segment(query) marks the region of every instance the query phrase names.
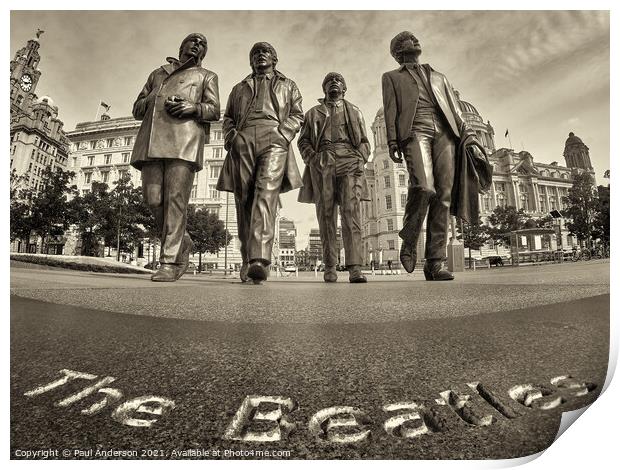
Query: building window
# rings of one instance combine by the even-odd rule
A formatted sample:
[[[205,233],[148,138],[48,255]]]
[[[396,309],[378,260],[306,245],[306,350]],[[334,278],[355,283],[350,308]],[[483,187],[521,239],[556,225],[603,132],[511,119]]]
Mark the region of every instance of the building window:
[[[214,199],[219,199],[219,192],[216,188],[216,186],[215,184],[211,184],[210,186],[209,184],[209,198]]]
[[[398,174],[399,187],[405,187],[406,185],[406,178],[405,174],[401,173]]]
[[[214,150],[214,158],[223,158],[223,147],[215,147]]]
[[[129,163],[130,153],[126,152],[124,153],[122,153],[122,162],[124,163]]]
[[[105,155],[104,156],[104,164],[108,165],[111,164],[112,156],[111,154],[107,154]]]
[[[128,171],[126,170],[119,170],[118,173],[118,179],[121,180],[125,179],[127,177],[128,173]]]
[[[496,182],[495,184],[495,188],[497,192],[505,192],[505,183],[503,182]]]
[[[391,210],[392,208],[392,200],[391,195],[387,195],[386,194],[385,199],[386,210]]]
[[[406,207],[407,199],[407,193],[401,193],[400,198],[401,207],[405,208]]]
[[[488,196],[485,196],[483,199],[483,207],[486,212],[490,211],[490,201]]]
[[[547,190],[546,192],[546,187],[544,186],[539,186],[539,193],[542,194],[546,194]]]
[[[78,161],[77,157],[73,157],[73,167],[77,167],[77,159]]]
[[[92,173],[90,172],[88,172],[84,174],[85,179],[85,183],[91,183],[92,177]]]
[[[385,176],[384,177],[384,188],[390,188],[391,186],[390,177],[391,176],[387,175]]]
[[[388,219],[386,220],[387,226],[387,230],[390,231],[394,230],[394,226],[393,219]]]
[[[218,178],[220,174],[221,166],[211,166],[210,169],[210,178]]]
[[[383,167],[384,169],[388,169],[389,167],[389,163],[387,159],[383,161]]]
[[[92,166],[93,164],[94,166],[94,161],[95,157],[93,156],[89,156],[87,157],[88,159],[88,165]]]
[[[523,193],[524,191],[525,193],[525,185],[522,183],[521,182],[518,186],[519,188],[519,192]]]
[[[109,181],[109,171],[105,171],[101,173],[102,177],[103,184],[104,183],[108,183]]]
[[[192,188],[190,198],[195,199],[197,196],[197,185],[193,185]]]
[[[96,140],[92,140],[91,142],[90,140],[90,148],[92,149],[96,149],[97,143],[97,141]]]
[[[112,138],[110,138],[106,140],[106,143],[107,147],[113,147],[114,141],[114,139]]]
[[[557,205],[556,198],[555,196],[551,196],[550,198],[549,196],[550,211],[557,210]]]
[[[220,131],[214,131],[213,134],[213,140],[218,140],[216,141],[222,140],[222,132]]]
[[[394,240],[389,240],[387,241],[388,245],[388,249],[390,250],[394,250],[395,248],[395,244]]]
[[[84,196],[90,193],[90,189],[83,189],[82,191],[82,195]]]
[[[521,198],[520,196],[521,202],[521,208],[528,212],[529,208],[529,202],[527,194],[523,193],[525,194],[521,194]]]
[[[547,208],[546,199],[544,195],[543,195],[539,197],[539,199],[540,211],[544,213],[548,212]]]
[[[506,200],[504,195],[502,194],[498,194],[497,197],[497,207],[506,207]]]

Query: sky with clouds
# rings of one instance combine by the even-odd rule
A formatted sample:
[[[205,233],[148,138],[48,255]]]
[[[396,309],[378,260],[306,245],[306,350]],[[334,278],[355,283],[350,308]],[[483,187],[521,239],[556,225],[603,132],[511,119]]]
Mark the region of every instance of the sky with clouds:
[[[447,75],[453,85],[495,128],[497,148],[509,146],[503,132],[509,128],[513,149],[530,151],[536,161],[565,163],[562,154],[567,135],[572,130],[588,145],[599,183],[609,166],[610,58],[610,36],[609,13],[605,11],[204,11],[87,11],[12,11],[10,19],[10,57],[40,28],[46,30],[41,39],[41,78],[36,93],[53,97],[66,130],[73,130],[78,122],[93,120],[100,99],[111,105],[111,117],[130,116],[132,104],[150,71],[164,63],[166,56],[177,56],[179,43],[190,32],[204,32],[210,47],[203,66],[218,73],[222,108],[233,85],[250,73],[248,53],[254,41],[268,41],[276,48],[279,58],[278,69],[297,83],[304,99],[304,111],[315,105],[321,94],[321,81],[328,71],[342,72],[348,85],[347,98],[360,107],[369,126],[381,105],[380,75],[398,66],[389,53],[389,39],[402,30],[411,30],[420,40],[423,50],[422,60]],[[297,191],[283,195],[283,215],[297,222],[299,249],[306,246],[309,229],[317,226],[313,206],[296,203]]]

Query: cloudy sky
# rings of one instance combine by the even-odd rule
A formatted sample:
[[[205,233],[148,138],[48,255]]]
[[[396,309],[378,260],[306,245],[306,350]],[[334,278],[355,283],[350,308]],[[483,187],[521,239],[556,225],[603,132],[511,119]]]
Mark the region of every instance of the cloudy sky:
[[[188,32],[205,32],[210,48],[203,65],[218,74],[223,108],[232,86],[249,73],[248,52],[254,41],[268,41],[276,48],[279,58],[278,69],[296,82],[304,98],[304,111],[315,105],[322,93],[320,85],[327,71],[342,72],[348,84],[347,98],[360,107],[369,126],[381,104],[380,74],[397,67],[389,52],[389,40],[401,30],[412,30],[421,41],[423,52],[422,60],[447,75],[455,88],[495,127],[497,148],[509,146],[503,132],[509,128],[513,149],[530,151],[536,161],[564,163],[562,153],[569,131],[575,132],[587,144],[599,180],[609,166],[610,36],[609,15],[606,11],[368,11],[353,12],[307,11],[181,11],[177,12],[115,11],[12,11],[10,19],[10,52],[12,57],[39,28],[46,30],[41,39],[41,79],[36,92],[53,97],[68,131],[75,128],[76,123],[93,119],[100,99],[111,105],[111,117],[130,116],[132,103],[151,70],[164,63],[166,55],[177,56],[179,43]],[[283,215],[297,222],[299,248],[306,247],[308,230],[317,225],[312,206],[296,203],[297,191],[283,195]]]

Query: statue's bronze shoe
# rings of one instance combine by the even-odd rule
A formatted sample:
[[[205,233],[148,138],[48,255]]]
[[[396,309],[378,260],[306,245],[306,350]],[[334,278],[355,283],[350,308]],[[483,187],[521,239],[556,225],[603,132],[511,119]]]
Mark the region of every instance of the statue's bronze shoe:
[[[338,277],[337,275],[336,268],[334,267],[327,267],[325,268],[324,277],[324,282],[330,283],[337,282]]]
[[[366,283],[367,279],[363,274],[359,265],[354,265],[356,266],[351,266],[349,269],[349,282],[352,283]]]
[[[177,278],[177,271],[178,267],[174,265],[170,264],[162,264],[158,271],[151,276],[151,280],[154,282],[175,282]]]
[[[415,245],[409,244],[403,241],[401,245],[400,252],[400,261],[404,268],[408,273],[412,273],[414,271],[417,260],[417,251]]]
[[[185,234],[183,239],[182,248],[182,263],[177,269],[177,273],[176,278],[177,280],[181,278],[183,274],[187,271],[189,264],[189,259],[191,252],[193,248],[193,243],[191,239],[188,234]]]
[[[246,282],[250,280],[248,276],[248,273],[249,265],[247,262],[243,262],[240,271],[240,277],[241,281],[245,283]]]
[[[263,281],[267,279],[268,275],[268,271],[266,267],[262,262],[257,260],[258,261],[253,261],[250,265],[248,269],[247,275],[255,284],[259,284]]]
[[[454,279],[454,275],[446,269],[443,269],[443,263],[439,261],[440,262],[426,262],[424,268],[424,273],[426,281],[448,281]]]

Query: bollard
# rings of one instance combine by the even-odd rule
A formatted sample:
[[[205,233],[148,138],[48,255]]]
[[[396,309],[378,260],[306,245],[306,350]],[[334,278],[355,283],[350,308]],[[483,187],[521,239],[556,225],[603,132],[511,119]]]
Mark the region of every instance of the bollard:
[[[295,277],[298,277],[298,273],[299,273],[298,269],[296,266],[295,273]]]

